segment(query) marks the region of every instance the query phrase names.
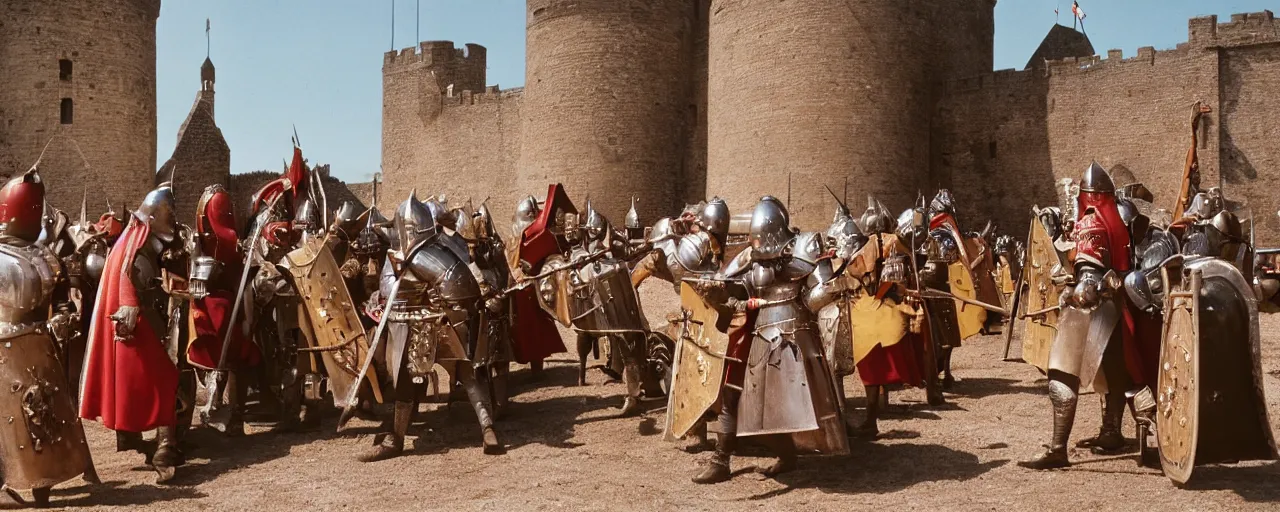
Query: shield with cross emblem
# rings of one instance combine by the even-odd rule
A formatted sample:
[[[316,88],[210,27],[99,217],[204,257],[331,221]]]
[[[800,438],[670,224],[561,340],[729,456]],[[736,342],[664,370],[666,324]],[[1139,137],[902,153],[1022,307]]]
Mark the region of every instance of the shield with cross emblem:
[[[687,283],[682,283],[680,292],[683,317],[683,326],[677,339],[667,413],[666,438],[670,441],[684,437],[718,400],[725,373],[726,355],[729,345],[729,315],[724,317]]]

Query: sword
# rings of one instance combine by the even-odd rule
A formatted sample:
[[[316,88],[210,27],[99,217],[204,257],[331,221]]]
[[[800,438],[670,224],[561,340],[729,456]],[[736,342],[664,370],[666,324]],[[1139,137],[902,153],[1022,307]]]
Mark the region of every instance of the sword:
[[[343,426],[356,414],[358,406],[357,395],[370,367],[382,339],[383,334],[391,314],[390,310],[398,294],[407,265],[404,265],[397,273],[396,280],[393,284],[386,299],[386,306],[376,328],[373,338],[370,343],[370,349],[363,362],[359,373],[346,399],[346,404],[338,421],[338,431],[342,430]]]
[[[205,405],[200,412],[202,419],[207,419],[214,409],[221,397],[225,383],[227,371],[226,364],[232,338],[236,328],[235,321],[242,307],[244,295],[250,273],[254,247],[267,223],[263,222],[257,224],[250,236],[247,247],[246,256],[233,308],[224,337],[217,369],[210,372],[208,379],[209,397]],[[265,211],[271,211],[283,195],[281,194],[272,199],[269,203]]]
[[[422,247],[426,245],[425,241],[413,247],[403,259],[404,263],[396,273],[396,279],[391,288],[386,299],[384,311],[375,330],[373,338],[370,342],[370,347],[353,386],[346,397],[346,403],[338,421],[338,432],[356,414],[358,407],[358,393],[372,363],[391,315],[391,309],[398,294],[404,275],[408,268],[408,264]]]

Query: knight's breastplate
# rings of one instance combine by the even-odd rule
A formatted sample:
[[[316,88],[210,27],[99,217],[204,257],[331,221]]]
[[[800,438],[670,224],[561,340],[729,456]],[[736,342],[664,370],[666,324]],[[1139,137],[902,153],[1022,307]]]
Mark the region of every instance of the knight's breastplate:
[[[794,327],[814,321],[813,315],[803,304],[801,299],[805,281],[788,279],[787,272],[778,269],[773,266],[757,263],[749,270],[745,280],[750,296],[762,301],[765,305],[760,307],[757,314],[756,326],[757,330],[772,326],[782,326],[783,331],[794,330]]]
[[[135,285],[140,307],[153,309],[162,313],[167,311],[169,298],[163,287],[162,278],[162,270],[159,257],[162,247],[160,241],[154,237],[149,237],[147,241],[137,252],[131,269],[132,275],[131,277]]]
[[[58,265],[56,256],[43,246],[28,245],[23,242],[0,238],[0,338],[11,336],[21,332],[38,322],[49,302],[55,283]]]

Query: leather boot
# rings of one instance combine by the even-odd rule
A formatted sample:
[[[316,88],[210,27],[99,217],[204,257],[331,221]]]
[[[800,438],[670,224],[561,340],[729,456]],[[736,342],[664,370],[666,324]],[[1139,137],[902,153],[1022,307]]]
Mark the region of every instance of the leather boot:
[[[587,361],[596,340],[591,336],[580,332],[577,337],[578,367],[578,386],[587,386],[586,378],[587,372]]]
[[[691,482],[699,484],[711,484],[723,482],[730,480],[732,476],[731,469],[731,455],[736,442],[736,408],[726,405],[720,414],[718,419],[720,427],[720,432],[717,436],[714,453],[708,467],[693,477]]]
[[[1020,466],[1032,469],[1050,469],[1066,467],[1070,465],[1067,450],[1067,444],[1074,421],[1078,399],[1077,392],[1078,387],[1051,378],[1049,382],[1049,395],[1053,408],[1054,422],[1051,440],[1044,453],[1032,459],[1020,462]]]
[[[680,448],[687,453],[694,454],[701,453],[715,448],[715,444],[710,441],[708,437],[707,425],[705,421],[700,421],[690,432],[690,441]]]
[[[878,417],[881,406],[881,386],[865,386],[867,399],[866,412],[866,418],[861,425],[849,432],[850,437],[865,439],[875,439],[879,435],[878,426]]]
[[[1078,442],[1076,446],[1080,448],[1090,448],[1094,454],[1113,454],[1125,447],[1125,440],[1121,431],[1124,411],[1128,401],[1122,392],[1111,392],[1106,394],[1104,398],[1102,423],[1099,433],[1096,437],[1085,439]]]
[[[151,463],[158,474],[156,483],[164,483],[170,481],[174,476],[177,468],[185,463],[184,457],[179,447],[178,426],[165,426],[157,429],[157,447]]]
[[[614,343],[614,347],[623,351],[623,379],[627,394],[618,417],[630,417],[639,416],[643,411],[639,400],[642,387],[642,372],[639,362],[632,351],[630,344],[617,338],[611,338],[610,342]]]
[[[797,454],[793,439],[790,435],[777,435],[769,436],[768,443],[777,457],[777,459],[774,464],[760,470],[761,474],[767,477],[773,478],[784,473],[794,470],[798,466],[797,458]]]
[[[375,438],[375,448],[358,459],[362,462],[375,462],[394,458],[403,454],[405,441],[408,429],[413,413],[414,404],[410,401],[397,401],[394,406],[394,410],[391,427],[392,431],[388,434],[381,435]]]

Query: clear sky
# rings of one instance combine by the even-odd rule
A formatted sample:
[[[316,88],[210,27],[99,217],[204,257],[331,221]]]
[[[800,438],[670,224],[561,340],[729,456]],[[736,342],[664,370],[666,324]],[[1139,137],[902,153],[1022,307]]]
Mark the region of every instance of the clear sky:
[[[473,42],[488,47],[488,82],[505,88],[523,85],[525,5],[523,0],[349,0],[164,0],[158,27],[158,69],[159,163],[167,160],[175,146],[177,130],[188,113],[199,85],[199,67],[206,54],[205,19],[211,19],[211,57],[217,68],[216,119],[231,148],[233,173],[279,168],[288,154],[294,124],[310,161],[332,164],[334,175],[348,181],[365,181],[377,170],[381,159],[381,69],[383,53],[392,48],[392,3],[395,7],[394,49],[415,46],[415,30],[423,40],[451,40],[458,44]],[[1170,48],[1187,39],[1187,18],[1217,13],[1224,22],[1231,13],[1276,9],[1277,0],[1091,0],[1081,3],[1087,14],[1085,28],[1100,55],[1115,47],[1132,57],[1139,46]],[[1060,23],[1071,25],[1070,0],[999,0],[996,10],[995,68],[1022,68],[1055,20],[1054,8],[1061,8]]]

